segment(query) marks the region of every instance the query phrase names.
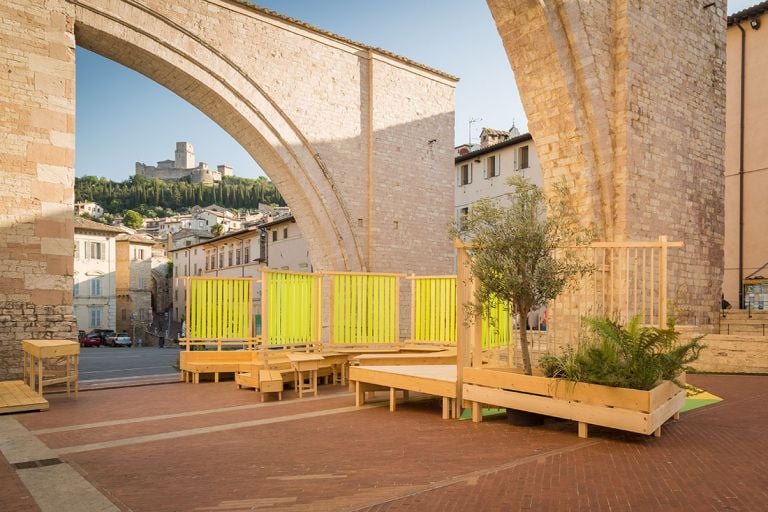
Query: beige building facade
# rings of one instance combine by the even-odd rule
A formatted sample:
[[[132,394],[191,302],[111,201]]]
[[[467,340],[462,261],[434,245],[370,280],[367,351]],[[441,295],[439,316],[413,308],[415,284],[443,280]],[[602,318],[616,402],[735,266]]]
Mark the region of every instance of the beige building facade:
[[[473,203],[481,199],[497,199],[503,202],[512,189],[506,182],[510,176],[519,176],[527,178],[538,186],[544,186],[541,171],[531,134],[518,134],[515,130],[508,131],[490,130],[486,128],[482,131],[480,144],[471,147],[459,146],[455,160],[455,220],[460,223],[461,216],[469,212]],[[493,137],[488,137],[486,132],[492,132]]]
[[[765,121],[768,117],[768,8],[768,2],[763,2],[729,17],[726,35],[727,68],[725,174],[725,260],[723,282],[723,297],[734,307],[768,308],[768,232],[766,226],[768,215],[768,128]],[[743,283],[751,285],[744,294]]]
[[[117,259],[116,272],[116,309],[117,317],[116,322],[117,330],[121,332],[128,332],[133,338],[142,337],[153,316],[152,305],[152,292],[153,288],[152,271],[153,258],[152,253],[155,242],[150,238],[139,235],[126,235],[119,235],[116,240],[116,255]]]
[[[124,231],[118,228],[102,224],[80,217],[75,217],[74,232],[73,310],[79,330],[88,332],[94,329],[107,329],[116,330],[117,312],[117,270],[118,260],[116,248],[116,239],[124,235]]]

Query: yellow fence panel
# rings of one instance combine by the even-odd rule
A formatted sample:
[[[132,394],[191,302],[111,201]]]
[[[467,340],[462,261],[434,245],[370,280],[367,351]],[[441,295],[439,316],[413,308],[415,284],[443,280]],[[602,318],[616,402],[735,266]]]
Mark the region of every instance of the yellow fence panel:
[[[510,343],[512,332],[514,328],[511,311],[506,302],[495,301],[488,316],[484,316],[482,320],[482,348],[486,349],[506,346]]]
[[[332,315],[331,343],[344,344],[393,344],[399,340],[398,326],[399,304],[399,277],[394,275],[366,274],[339,274],[331,274],[332,306]]]
[[[320,302],[318,298],[318,289],[321,284],[320,276],[313,274],[268,271],[266,278],[267,288],[267,344],[274,345],[305,344],[321,342],[320,324],[317,320],[320,314]]]
[[[456,278],[452,276],[434,277],[411,278],[413,287],[411,313],[413,317],[411,339],[416,342],[427,342],[449,344],[456,344]]]
[[[188,325],[189,329],[188,339],[193,340],[248,340],[252,338],[251,317],[251,281],[246,279],[206,278],[191,277],[189,281],[190,290],[189,294],[190,300]]]

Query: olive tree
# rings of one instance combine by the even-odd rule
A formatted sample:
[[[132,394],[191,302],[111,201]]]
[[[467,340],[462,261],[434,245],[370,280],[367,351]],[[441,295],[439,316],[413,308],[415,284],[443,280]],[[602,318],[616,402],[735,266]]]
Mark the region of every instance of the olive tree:
[[[478,282],[473,303],[467,306],[470,313],[487,316],[496,301],[508,303],[517,316],[524,370],[529,376],[532,372],[531,356],[527,341],[526,319],[529,311],[557,297],[571,281],[591,271],[591,266],[578,257],[576,249],[589,243],[593,237],[592,230],[581,225],[564,183],[557,184],[555,198],[547,201],[541,188],[522,177],[511,177],[508,182],[514,190],[505,197],[506,201],[486,199],[478,201],[454,229],[454,234],[470,241],[470,273]]]

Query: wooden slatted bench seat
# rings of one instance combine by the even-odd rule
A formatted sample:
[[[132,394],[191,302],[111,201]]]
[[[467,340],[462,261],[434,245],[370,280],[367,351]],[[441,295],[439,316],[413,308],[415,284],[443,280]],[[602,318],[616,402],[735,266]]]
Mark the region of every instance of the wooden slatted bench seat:
[[[180,359],[181,381],[186,382],[199,383],[200,375],[214,373],[214,382],[218,382],[221,373],[236,373],[242,363],[248,363],[253,359],[254,352],[245,350],[237,351],[184,351],[180,352]]]

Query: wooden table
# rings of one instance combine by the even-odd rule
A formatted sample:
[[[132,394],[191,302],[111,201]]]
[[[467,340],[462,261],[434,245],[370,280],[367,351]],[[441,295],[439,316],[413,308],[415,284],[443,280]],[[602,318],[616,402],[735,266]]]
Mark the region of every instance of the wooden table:
[[[348,361],[349,357],[347,354],[336,352],[321,352],[320,355],[322,355],[325,363],[331,365],[332,372],[333,384],[337,384],[346,385],[346,380]]]
[[[80,348],[79,343],[68,340],[22,340],[24,371],[24,380],[32,390],[37,392],[42,397],[45,384],[67,383],[67,396],[70,396],[71,385],[74,385],[75,399],[78,395],[78,364]],[[58,359],[65,358],[65,369],[62,376],[58,371],[53,377],[44,378],[43,359]]]
[[[294,383],[295,389],[298,393],[301,399],[304,391],[313,392],[317,397],[317,378],[319,363],[324,360],[322,355],[310,353],[289,353],[287,356],[294,371]],[[309,384],[305,386],[304,381],[304,372],[309,372]]]

